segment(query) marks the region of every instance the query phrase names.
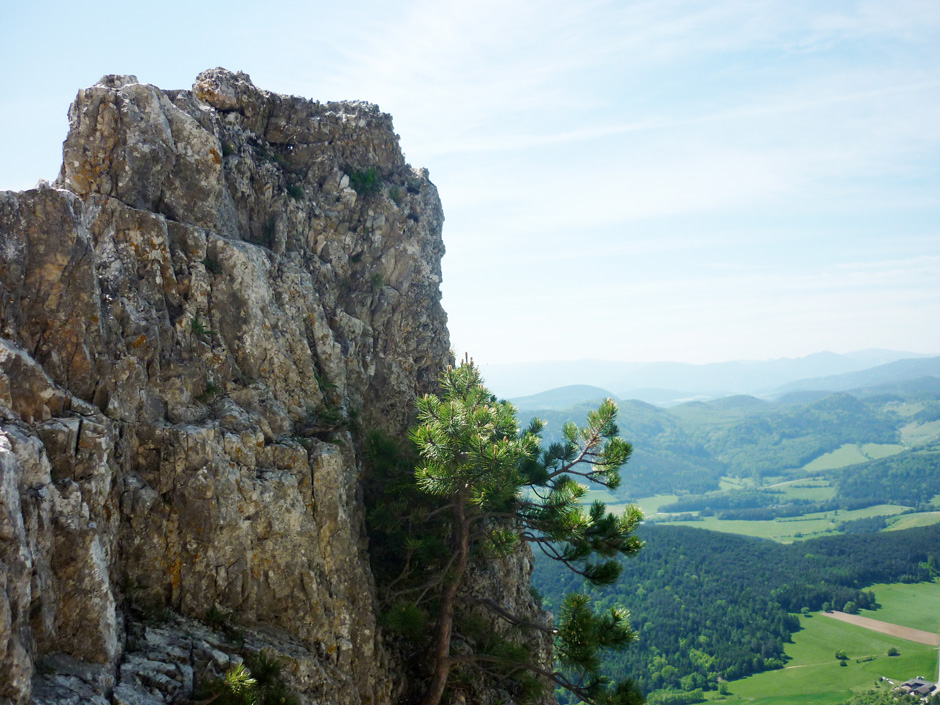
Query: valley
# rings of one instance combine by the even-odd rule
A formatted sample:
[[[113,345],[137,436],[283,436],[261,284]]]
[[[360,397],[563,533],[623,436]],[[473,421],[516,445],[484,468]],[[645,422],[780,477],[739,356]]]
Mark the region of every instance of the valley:
[[[887,594],[884,600],[869,586],[880,584],[932,585],[940,555],[940,525],[893,532],[836,535],[787,544],[752,537],[657,523],[644,525],[638,535],[646,544],[637,556],[624,562],[622,576],[612,587],[591,593],[597,610],[618,605],[628,610],[639,640],[625,652],[611,655],[606,663],[611,677],[634,677],[647,692],[711,692],[722,683],[793,665],[788,645],[805,627],[804,615],[830,609],[853,612],[886,604],[923,603],[928,594],[920,591],[913,598],[899,589]],[[533,583],[543,596],[546,608],[555,608],[564,593],[584,590],[582,581],[547,561],[537,561]],[[914,606],[892,608],[900,614]],[[877,611],[870,616],[887,622]]]
[[[627,607],[640,638],[627,652],[610,656],[606,667],[612,678],[630,677],[640,683],[652,705],[702,701],[836,705],[881,677],[905,679],[917,675],[937,676],[937,646],[917,643],[823,616],[821,610],[845,610],[887,623],[938,632],[940,625],[924,615],[940,614],[940,508],[940,379],[930,376],[915,380],[893,380],[877,373],[878,386],[832,392],[801,389],[774,399],[739,396],[660,407],[635,400],[621,400],[620,433],[635,445],[632,460],[622,469],[623,485],[612,491],[590,491],[584,501],[601,501],[614,513],[636,503],[646,516],[640,535],[647,544],[637,557],[623,564],[623,575],[614,587],[592,594],[596,607]],[[526,397],[520,408],[520,421],[536,416],[547,421],[546,437],[552,441],[567,420],[582,422],[599,389],[585,386]],[[538,558],[533,582],[550,610],[564,592],[581,589],[577,576],[564,576]],[[832,656],[840,648],[849,655],[844,666]],[[902,655],[887,657],[888,648]]]

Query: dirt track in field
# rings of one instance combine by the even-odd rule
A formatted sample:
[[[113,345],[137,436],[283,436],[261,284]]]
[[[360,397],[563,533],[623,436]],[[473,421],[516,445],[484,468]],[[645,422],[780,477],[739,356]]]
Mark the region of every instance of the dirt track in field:
[[[915,642],[935,646],[940,646],[940,635],[934,633],[897,625],[856,615],[852,615],[841,612],[821,612],[820,615],[852,624],[878,632]]]

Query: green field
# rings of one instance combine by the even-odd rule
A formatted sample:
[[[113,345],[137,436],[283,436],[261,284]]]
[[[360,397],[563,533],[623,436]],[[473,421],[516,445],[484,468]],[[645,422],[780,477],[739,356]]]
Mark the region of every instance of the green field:
[[[901,530],[940,523],[940,512],[923,512],[909,514],[899,517],[887,526],[886,531],[892,531]]]
[[[723,520],[712,517],[706,517],[701,520],[674,522],[677,524],[730,533],[734,533],[771,539],[785,543],[839,533],[835,530],[839,523],[852,520],[877,516],[890,516],[906,511],[906,507],[895,505],[878,505],[851,511],[841,510],[803,515],[798,517],[759,521],[733,520]]]
[[[828,480],[814,478],[788,481],[772,486],[772,489],[781,490],[785,499],[790,500],[803,499],[818,502],[825,501],[834,498],[836,491]]]
[[[588,504],[594,501],[600,501],[606,504],[608,512],[616,514],[622,513],[626,507],[632,504],[639,506],[645,517],[653,516],[658,512],[660,507],[676,501],[678,495],[659,495],[652,497],[642,498],[633,503],[625,503],[606,490],[589,490],[582,500],[582,504]]]
[[[890,517],[886,530],[895,531],[940,523],[940,511],[904,514],[910,509],[899,505],[884,504],[851,511],[837,510],[769,520],[725,520],[705,516],[701,520],[679,521],[674,523],[705,529],[772,539],[784,543],[837,534],[837,526],[842,522],[878,516]],[[834,498],[836,491],[829,480],[811,477],[765,485],[766,488],[782,491],[782,500],[808,500],[814,502],[823,502]],[[655,517],[662,506],[676,501],[678,495],[658,495],[639,499],[636,503],[648,518]],[[862,446],[850,446],[860,453],[863,449],[871,459],[894,454],[902,446],[883,444],[866,444]],[[587,496],[588,501],[596,499],[607,502],[611,512],[621,512],[625,505],[607,492],[591,492]],[[749,480],[733,477],[724,477],[721,481],[724,490],[743,489],[749,485]],[[940,507],[940,494],[934,498],[934,505]]]
[[[583,503],[588,504],[596,501],[600,501],[608,505],[621,502],[620,500],[612,494],[606,490],[589,490],[584,497],[582,501]]]
[[[862,452],[868,457],[872,459],[878,459],[895,455],[906,449],[905,446],[898,444],[882,444],[868,443],[861,446]]]
[[[729,703],[746,702],[755,705],[836,705],[851,696],[853,692],[869,689],[882,676],[895,680],[905,680],[917,675],[933,678],[937,672],[937,648],[892,637],[817,615],[801,617],[802,630],[793,635],[793,643],[786,646],[786,653],[791,659],[784,669],[762,673],[745,679],[728,683],[730,694],[724,697],[713,691],[708,694],[711,701]],[[848,658],[846,667],[842,667],[833,655],[837,649],[844,651]],[[892,647],[897,648],[901,655],[889,658],[886,651]],[[874,657],[871,661],[858,662],[869,657]],[[886,601],[893,597],[886,594]],[[902,604],[908,598],[901,597]]]
[[[750,478],[730,477],[726,476],[719,479],[719,490],[733,490],[750,488],[754,486],[754,480]]]
[[[656,496],[638,499],[635,504],[640,507],[645,517],[650,517],[656,514],[659,510],[661,506],[675,502],[677,499],[677,495],[656,495]],[[616,505],[616,511],[623,511],[624,504],[620,504]]]
[[[928,405],[924,402],[918,402],[914,401],[900,402],[889,402],[885,405],[885,409],[889,410],[903,418],[911,417],[923,410]]]
[[[862,610],[859,615],[882,621],[927,631],[940,632],[940,582],[931,583],[897,584],[876,584],[867,589],[873,591],[881,607],[876,610]]]
[[[895,444],[879,444],[869,443],[864,445],[854,444],[846,444],[835,450],[818,457],[803,467],[807,472],[814,472],[836,469],[860,463],[887,457],[902,452],[906,446]]]
[[[912,446],[924,445],[940,441],[940,420],[922,424],[918,423],[911,423],[901,428],[901,439],[903,443]]]

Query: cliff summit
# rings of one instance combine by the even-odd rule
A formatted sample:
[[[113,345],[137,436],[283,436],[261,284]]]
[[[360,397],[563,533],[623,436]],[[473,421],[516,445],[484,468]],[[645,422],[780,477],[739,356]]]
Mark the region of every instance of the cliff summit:
[[[415,396],[431,390],[450,356],[445,314],[440,305],[443,210],[428,173],[406,165],[389,117],[367,103],[321,103],[262,91],[244,74],[215,69],[200,73],[191,90],[162,90],[130,76],[106,76],[74,99],[59,178],[29,191],[0,195],[0,703],[115,703],[122,705],[185,701],[203,673],[221,674],[241,660],[240,652],[266,650],[286,660],[289,681],[304,702],[390,703],[404,691],[378,626],[359,481],[364,469],[358,429],[378,429],[402,438],[412,418]]]

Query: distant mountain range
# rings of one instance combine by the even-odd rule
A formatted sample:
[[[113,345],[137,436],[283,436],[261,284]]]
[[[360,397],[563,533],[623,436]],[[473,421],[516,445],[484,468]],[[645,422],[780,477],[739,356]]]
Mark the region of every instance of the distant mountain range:
[[[904,359],[863,370],[832,376],[800,380],[783,385],[775,391],[786,392],[811,390],[845,391],[878,385],[891,384],[932,376],[940,377],[940,357],[932,357],[917,359]]]
[[[520,399],[550,390],[560,399],[575,392],[558,393],[559,388],[584,387],[607,390],[606,395],[626,399],[638,399],[660,405],[670,405],[687,401],[704,400],[743,394],[772,398],[790,392],[813,390],[837,391],[940,374],[940,358],[916,353],[885,350],[868,350],[845,354],[822,352],[802,357],[760,361],[736,361],[698,365],[673,362],[635,363],[590,360],[482,365],[482,370],[488,385],[498,396],[512,398],[518,403]]]

